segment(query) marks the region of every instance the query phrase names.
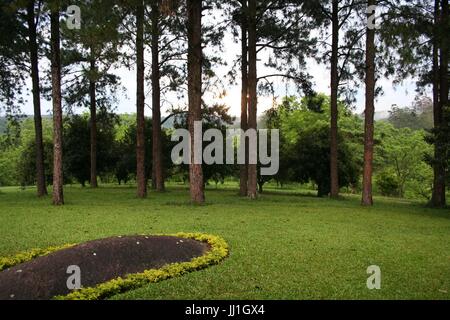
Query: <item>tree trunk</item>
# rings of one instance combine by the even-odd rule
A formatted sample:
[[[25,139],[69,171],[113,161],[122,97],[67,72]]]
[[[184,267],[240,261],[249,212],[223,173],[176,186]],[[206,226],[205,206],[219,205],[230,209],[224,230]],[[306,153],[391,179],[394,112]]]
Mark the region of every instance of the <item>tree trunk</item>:
[[[375,28],[367,28],[366,51],[366,98],[365,121],[365,133],[364,156],[363,183],[363,187],[362,204],[365,206],[373,206],[372,182],[374,149],[374,119],[375,107],[374,103],[375,97],[375,56],[376,52],[375,45]],[[368,6],[375,5],[376,0],[368,0]]]
[[[191,161],[189,170],[190,172],[190,185],[191,201],[195,204],[203,204],[205,200],[204,189],[204,180],[203,176],[202,165],[196,162],[194,151],[198,143],[202,144],[202,141],[196,141],[195,136],[195,121],[202,121],[202,113],[201,109],[202,99],[202,53],[201,32],[202,2],[197,0],[187,0],[188,20],[187,24],[188,30],[188,85],[189,107],[189,131],[191,135]]]
[[[339,85],[338,62],[339,38],[339,17],[338,13],[339,7],[339,0],[332,0],[332,45],[331,68],[331,109],[330,142],[330,170],[331,192],[330,196],[336,199],[339,195],[338,157],[338,89]]]
[[[242,12],[241,35],[242,54],[241,69],[242,77],[241,100],[241,129],[244,133],[248,128],[248,42],[247,35],[248,31],[247,20],[248,11],[247,4],[247,0],[242,0]],[[245,144],[246,155],[245,164],[240,166],[240,196],[246,197],[248,193],[248,146],[247,139],[243,140],[242,138],[240,142]]]
[[[91,188],[98,188],[97,175],[97,129],[96,94],[96,82],[94,79],[90,79],[89,91],[90,99],[90,182]],[[90,63],[90,67],[91,73],[94,73],[96,69],[95,61],[93,59]]]
[[[448,94],[449,90],[448,75],[448,64],[449,62],[448,49],[449,51],[448,42],[449,5],[448,0],[442,0],[440,14],[439,11],[439,4],[437,4],[437,8],[435,8],[437,17],[441,16],[438,23],[439,29],[437,33],[439,36],[439,48],[440,54],[437,55],[440,57],[439,64],[439,79],[434,80],[439,83],[439,101],[437,110],[435,112],[435,128],[436,132],[435,153],[436,156],[434,172],[435,171],[432,205],[435,207],[446,207],[446,145],[448,142],[448,138],[446,134],[448,123],[446,123],[446,118],[444,114],[449,102]]]
[[[160,19],[159,5],[158,1],[153,1],[152,4],[152,118],[153,124],[152,128],[153,132],[153,143],[152,147],[153,159],[152,163],[153,167],[152,172],[153,172],[152,177],[155,188],[157,191],[161,192],[165,190],[162,159],[161,122],[161,99],[159,55],[159,17]]]
[[[137,74],[137,93],[136,97],[137,111],[137,151],[136,149],[137,157],[137,196],[140,198],[146,198],[147,194],[147,182],[145,166],[145,97],[144,88],[145,82],[144,47],[144,18],[145,8],[142,0],[139,0],[136,10],[136,14],[137,34],[136,38]]]
[[[443,0],[442,5],[442,23],[443,27],[442,31],[443,37],[442,36],[441,54],[440,87],[440,102],[442,106],[443,113],[442,120],[443,132],[442,137],[442,141],[444,153],[443,160],[443,178],[442,176],[443,192],[442,207],[446,207],[446,164],[448,164],[448,149],[450,125],[449,104],[449,45],[450,47],[449,40],[449,0]]]
[[[53,120],[54,159],[53,186],[53,205],[63,205],[64,203],[63,189],[62,140],[62,114],[61,91],[61,72],[60,49],[60,23],[59,18],[60,1],[56,0],[54,5],[51,10],[51,64],[52,86]]]
[[[36,153],[36,171],[37,191],[38,197],[42,197],[48,195],[46,184],[44,164],[44,149],[43,144],[42,121],[41,111],[40,90],[39,67],[37,36],[37,28],[35,20],[35,0],[28,0],[27,15],[29,35],[29,49],[31,65],[31,71],[34,112],[35,135]]]
[[[435,0],[435,27],[434,31],[435,37],[433,41],[433,98],[434,120],[434,126],[436,138],[435,143],[435,157],[433,167],[434,172],[433,193],[431,201],[431,206],[436,207],[441,207],[445,206],[445,176],[442,158],[443,158],[441,133],[443,120],[443,111],[441,101],[440,90],[441,80],[439,50],[441,43],[441,37],[437,37],[440,33],[440,14],[441,16],[440,4],[441,0]]]
[[[256,25],[256,0],[249,0],[248,31],[248,40],[249,66],[248,79],[249,89],[248,88],[249,98],[248,104],[249,108],[248,113],[248,129],[252,129],[257,130],[257,50],[256,46],[257,42]],[[248,197],[251,199],[257,199],[257,164],[248,164]],[[251,153],[257,152],[257,146],[253,146],[249,145],[250,154]]]

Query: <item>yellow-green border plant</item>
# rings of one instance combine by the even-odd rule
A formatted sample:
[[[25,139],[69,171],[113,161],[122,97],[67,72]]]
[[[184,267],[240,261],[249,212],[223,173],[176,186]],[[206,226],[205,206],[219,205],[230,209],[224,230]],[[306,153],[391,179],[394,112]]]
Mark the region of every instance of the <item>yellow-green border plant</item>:
[[[102,300],[124,292],[138,288],[151,283],[155,283],[172,278],[178,277],[191,272],[200,270],[219,263],[227,257],[229,253],[229,247],[225,240],[217,236],[197,233],[179,233],[171,236],[200,241],[209,244],[210,250],[203,256],[195,258],[188,262],[170,264],[158,269],[147,270],[141,273],[128,275],[124,277],[120,277],[94,287],[83,288],[75,291],[65,296],[58,296],[54,298],[57,300]],[[0,258],[0,271],[31,260],[38,257],[47,255],[54,252],[75,246],[73,245],[66,245],[61,247],[54,247],[43,250],[37,249],[8,258]]]
[[[9,257],[0,257],[0,272],[15,266],[32,260],[39,257],[45,256],[58,251],[70,248],[74,246],[74,244],[70,244],[66,245],[60,246],[45,248],[47,249],[35,249],[17,254],[13,256]]]

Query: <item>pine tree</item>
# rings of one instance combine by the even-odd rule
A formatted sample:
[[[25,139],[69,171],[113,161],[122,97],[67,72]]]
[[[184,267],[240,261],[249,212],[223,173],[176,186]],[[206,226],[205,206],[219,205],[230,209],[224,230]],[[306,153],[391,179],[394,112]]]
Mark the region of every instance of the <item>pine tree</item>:
[[[387,17],[384,21],[381,31],[381,37],[386,46],[390,47],[396,54],[384,55],[384,60],[388,66],[388,70],[397,77],[396,82],[411,76],[418,78],[417,85],[418,89],[422,91],[428,86],[433,86],[434,128],[428,140],[434,145],[435,151],[433,159],[429,159],[434,171],[434,182],[432,199],[429,204],[434,207],[446,207],[446,171],[448,171],[448,158],[449,148],[448,141],[449,123],[446,110],[448,103],[448,35],[449,31],[448,18],[448,0],[437,0],[431,1],[415,0],[410,2],[392,1]]]
[[[64,27],[64,49],[62,53],[66,71],[72,77],[66,76],[67,80],[64,88],[66,92],[65,99],[69,105],[87,106],[90,113],[90,183],[92,188],[98,188],[97,173],[97,113],[99,108],[110,108],[109,104],[118,87],[118,77],[108,72],[119,59],[119,49],[122,40],[118,31],[120,18],[115,6],[115,2],[110,0],[97,0],[89,1],[85,0],[78,3],[83,14],[83,18],[80,29],[70,30]]]
[[[53,114],[53,141],[54,145],[53,172],[53,205],[64,205],[63,185],[64,183],[63,176],[63,157],[62,150],[63,146],[62,135],[62,112],[61,89],[61,76],[60,31],[60,11],[61,5],[60,0],[55,0],[50,3],[51,17],[51,64],[52,86]]]
[[[39,197],[42,197],[48,194],[47,191],[44,167],[44,152],[42,126],[41,105],[41,94],[39,72],[39,52],[37,40],[37,22],[40,17],[35,15],[36,5],[35,0],[28,0],[26,10],[29,39],[29,51],[31,68],[32,88],[34,112],[35,134],[36,156],[36,170],[37,192]],[[41,3],[39,4],[38,12],[40,10]]]
[[[144,48],[144,26],[145,8],[143,0],[138,0],[136,6],[136,50],[137,80],[137,92],[136,96],[137,112],[137,158],[137,194],[139,198],[143,198],[147,197],[147,177],[145,167],[145,90],[145,71]]]
[[[160,192],[165,190],[164,182],[162,152],[162,148],[161,133],[162,129],[161,122],[161,87],[160,80],[161,76],[160,67],[160,58],[159,60],[160,53],[159,49],[160,35],[160,22],[161,18],[160,9],[161,3],[157,0],[153,0],[151,7],[151,28],[152,69],[152,118],[153,124],[152,128],[153,140],[152,160],[153,170],[152,179],[155,189]]]
[[[241,23],[240,27],[241,31],[241,130],[245,133],[248,129],[248,101],[249,97],[248,69],[248,23],[247,19],[248,15],[248,7],[247,0],[241,0]],[[246,162],[240,166],[240,195],[243,197],[247,196],[248,192],[248,153],[246,153]],[[245,150],[248,150],[248,143],[245,138],[240,141],[245,144]]]
[[[201,204],[205,202],[203,172],[201,164],[196,163],[195,154],[194,150],[198,147],[195,137],[195,122],[202,120],[202,112],[201,108],[202,104],[202,2],[197,0],[187,0],[187,9],[188,17],[187,21],[188,39],[188,84],[189,106],[189,117],[188,124],[191,137],[191,160],[189,172],[190,174],[190,185],[191,201],[195,204]]]
[[[362,204],[365,206],[373,206],[373,201],[372,179],[373,171],[374,145],[374,135],[375,95],[376,82],[375,73],[375,57],[376,53],[375,40],[375,27],[368,25],[366,35],[366,78],[365,82],[366,88],[365,128],[364,156],[363,185]],[[376,5],[376,0],[367,0],[367,6],[370,7]],[[373,13],[368,12],[367,14],[368,22]]]

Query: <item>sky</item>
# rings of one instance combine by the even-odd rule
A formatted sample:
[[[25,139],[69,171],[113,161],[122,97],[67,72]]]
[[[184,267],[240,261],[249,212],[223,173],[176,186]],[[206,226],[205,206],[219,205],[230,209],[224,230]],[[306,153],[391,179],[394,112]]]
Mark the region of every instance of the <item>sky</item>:
[[[383,88],[384,95],[377,98],[376,105],[376,112],[384,114],[394,105],[402,107],[406,107],[411,105],[416,95],[414,79],[405,80],[402,84],[394,86],[391,80],[387,79],[380,79],[377,84]],[[120,114],[130,114],[135,113],[136,77],[135,70],[129,70],[125,68],[121,68],[113,71],[121,78],[122,85],[126,88],[126,94],[119,97],[119,102],[115,111]],[[215,70],[218,76],[222,78],[224,84],[230,83],[226,77],[230,67],[236,58],[240,53],[240,44],[234,43],[231,33],[227,33],[224,39],[222,48],[223,58],[228,66],[220,66]],[[230,113],[234,116],[240,117],[240,86],[239,85],[227,85],[226,88],[227,95],[221,99],[214,93],[210,93],[206,95],[205,100],[209,105],[217,102],[224,103],[230,107]],[[326,66],[317,64],[314,60],[310,59],[307,67],[308,71],[313,77],[314,87],[317,92],[329,94],[330,90],[330,73]],[[274,80],[276,95],[278,101],[285,95],[298,95],[293,85],[288,86],[280,79]],[[258,101],[258,114],[260,115],[265,111],[273,106],[273,96],[259,96]],[[364,112],[364,87],[362,84],[356,98],[355,112],[360,113]],[[29,115],[33,115],[33,109],[31,95],[26,96],[27,103],[22,107],[22,112]],[[174,94],[167,97],[171,105],[178,106],[184,106],[186,101],[179,101]],[[263,66],[264,59],[258,63],[258,77],[271,72]],[[42,100],[42,110],[43,114],[50,114],[51,106],[51,102]],[[146,97],[147,103],[151,103],[151,95],[150,90],[147,90],[150,94]],[[150,108],[146,108],[146,115],[152,114]],[[27,80],[27,87],[31,89],[31,80]],[[163,107],[163,114],[167,114],[167,107]],[[147,88],[150,89],[151,83],[146,83]],[[78,110],[78,112],[83,112],[83,110]],[[147,58],[150,58],[147,52]]]

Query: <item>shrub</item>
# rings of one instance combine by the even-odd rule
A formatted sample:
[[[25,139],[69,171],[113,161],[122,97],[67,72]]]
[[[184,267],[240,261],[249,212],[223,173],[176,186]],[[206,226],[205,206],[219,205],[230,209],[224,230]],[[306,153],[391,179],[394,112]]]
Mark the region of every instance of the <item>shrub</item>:
[[[398,197],[399,196],[400,184],[397,179],[393,174],[386,172],[382,172],[378,177],[376,180],[376,183],[379,189],[380,193],[384,196],[394,197]]]

